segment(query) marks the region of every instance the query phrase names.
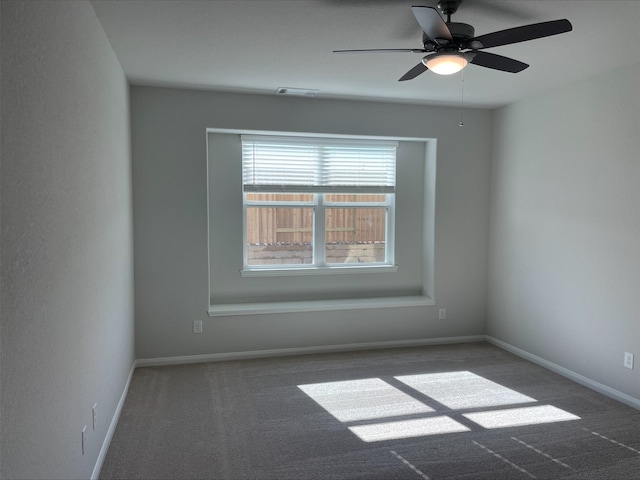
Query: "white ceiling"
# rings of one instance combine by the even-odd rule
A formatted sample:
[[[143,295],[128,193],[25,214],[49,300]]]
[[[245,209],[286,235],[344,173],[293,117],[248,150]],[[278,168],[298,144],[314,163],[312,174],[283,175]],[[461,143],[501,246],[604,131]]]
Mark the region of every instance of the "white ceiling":
[[[320,90],[317,97],[369,99],[427,104],[455,104],[461,101],[463,75],[439,76],[427,71],[412,81],[398,82],[398,78],[420,61],[423,55],[410,53],[352,54],[332,54],[333,49],[389,48],[421,48],[421,31],[410,10],[411,5],[435,6],[437,0],[127,0],[91,0],[96,12],[130,82],[139,85],[173,86],[228,91],[273,94],[278,87],[294,87]],[[464,0],[452,20],[473,25],[477,35],[522,25],[565,18],[573,23],[573,32],[486,50],[528,63],[530,67],[517,75],[470,65],[464,71],[464,100],[466,105],[491,108],[509,103],[530,95],[630,64],[640,63],[640,0]]]

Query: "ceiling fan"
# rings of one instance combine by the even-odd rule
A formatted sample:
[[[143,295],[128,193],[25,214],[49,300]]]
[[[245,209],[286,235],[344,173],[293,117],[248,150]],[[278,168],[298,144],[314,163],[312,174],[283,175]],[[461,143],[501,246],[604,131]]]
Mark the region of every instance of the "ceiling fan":
[[[527,41],[572,31],[572,24],[566,19],[537,23],[503,30],[475,37],[475,29],[470,25],[451,21],[451,17],[457,10],[463,0],[440,0],[436,7],[447,18],[446,23],[435,8],[423,6],[411,6],[412,11],[423,32],[422,38],[423,48],[413,49],[375,49],[353,50],[334,50],[335,53],[429,53],[422,61],[402,76],[399,81],[410,80],[428,70],[441,75],[453,74],[463,69],[469,63],[483,67],[513,73],[517,73],[529,67],[529,65],[514,59],[483,51],[484,49]]]

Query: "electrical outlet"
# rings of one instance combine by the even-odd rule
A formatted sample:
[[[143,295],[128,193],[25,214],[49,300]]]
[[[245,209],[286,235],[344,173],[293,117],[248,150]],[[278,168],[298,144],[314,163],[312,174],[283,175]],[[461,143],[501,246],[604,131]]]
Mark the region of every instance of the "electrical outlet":
[[[92,408],[92,429],[95,430],[96,430],[97,424],[97,402]]]
[[[86,447],[86,429],[87,429],[86,425],[84,425],[81,434],[81,449],[82,455],[85,455]]]
[[[442,308],[440,308],[438,314],[438,318],[442,320],[442,319],[446,319],[446,309]]]
[[[625,352],[624,355],[624,367],[631,369],[633,369],[634,358],[634,354],[629,352]]]
[[[202,320],[195,320],[197,321],[193,321],[193,333],[195,334],[199,334],[203,333],[203,324]]]

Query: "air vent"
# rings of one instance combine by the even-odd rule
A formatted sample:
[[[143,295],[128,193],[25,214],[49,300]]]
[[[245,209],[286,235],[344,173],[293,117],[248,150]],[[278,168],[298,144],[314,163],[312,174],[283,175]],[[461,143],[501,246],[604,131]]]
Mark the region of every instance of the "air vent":
[[[319,90],[298,88],[280,87],[276,90],[276,94],[281,95],[303,96],[306,97],[315,97],[319,92]]]

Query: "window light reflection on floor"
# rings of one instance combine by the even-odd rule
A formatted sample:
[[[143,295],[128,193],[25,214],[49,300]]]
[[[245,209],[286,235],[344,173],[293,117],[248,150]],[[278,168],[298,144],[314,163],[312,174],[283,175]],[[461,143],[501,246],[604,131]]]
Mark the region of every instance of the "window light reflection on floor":
[[[362,440],[366,442],[372,442],[435,435],[470,431],[470,429],[463,425],[448,417],[441,416],[429,418],[389,422],[349,427],[347,428]]]
[[[466,371],[400,376],[395,378],[423,394],[452,409],[460,409],[488,407],[535,402],[535,399],[522,394],[470,372]]]
[[[530,425],[559,422],[564,421],[578,420],[581,418],[551,405],[526,407],[464,414],[463,416],[477,424],[487,429],[503,428]]]
[[[299,388],[338,420],[344,422],[385,418],[397,416],[433,412],[432,408],[393,387],[379,378],[366,379],[303,385],[298,385]]]
[[[577,420],[581,418],[551,405],[522,406],[509,408],[496,408],[519,404],[537,402],[537,400],[468,371],[399,376],[394,378],[416,391],[417,399],[378,378],[299,385],[299,388],[340,422],[372,421],[368,424],[348,426],[349,430],[363,441],[372,442],[470,431],[470,428],[445,415],[431,416],[438,411],[427,404],[430,399],[452,410],[479,409],[494,408],[477,412],[458,412],[467,420],[482,428],[489,429],[504,428]],[[428,418],[392,419],[399,416],[423,414]],[[419,393],[425,396],[424,401],[419,400]]]

